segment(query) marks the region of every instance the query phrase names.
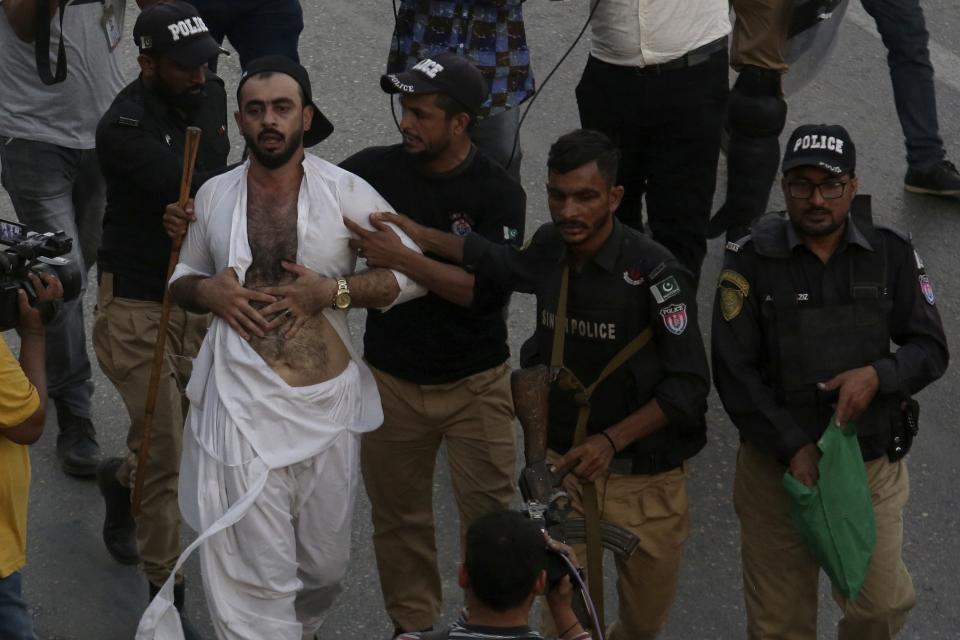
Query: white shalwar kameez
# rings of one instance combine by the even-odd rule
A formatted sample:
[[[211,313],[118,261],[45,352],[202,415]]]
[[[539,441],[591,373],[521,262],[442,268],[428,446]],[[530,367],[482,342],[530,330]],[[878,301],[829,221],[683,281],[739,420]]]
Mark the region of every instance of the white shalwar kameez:
[[[351,361],[342,373],[326,382],[304,387],[289,387],[223,319],[215,318],[197,356],[187,391],[190,407],[186,422],[179,488],[183,519],[201,535],[184,551],[169,579],[143,615],[136,636],[138,640],[183,640],[183,631],[173,601],[174,576],[193,549],[200,547],[204,588],[218,638],[234,640],[296,640],[313,637],[335,597],[348,564],[352,515],[358,483],[358,434],[377,428],[384,420],[373,375],[353,349],[344,312],[327,309],[322,311],[350,353]],[[387,202],[365,181],[315,156],[306,155],[298,203],[298,263],[331,278],[354,272],[356,255],[347,244],[352,235],[342,222],[344,216],[369,229],[368,215],[375,211],[393,211]],[[191,225],[172,281],[189,275],[211,276],[230,265],[242,283],[252,258],[247,236],[247,163],[204,184],[195,199],[196,222]],[[423,288],[394,271],[401,293],[393,304],[424,294]],[[397,230],[406,246],[416,247],[406,235]]]

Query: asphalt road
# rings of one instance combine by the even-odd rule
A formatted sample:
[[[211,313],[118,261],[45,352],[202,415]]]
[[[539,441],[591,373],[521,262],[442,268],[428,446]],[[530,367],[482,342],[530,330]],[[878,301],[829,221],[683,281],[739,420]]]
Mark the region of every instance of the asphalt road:
[[[873,194],[878,220],[911,232],[936,288],[940,311],[950,337],[960,328],[960,278],[951,265],[958,265],[955,243],[960,234],[960,202],[906,194],[902,189],[904,153],[882,46],[869,18],[856,3],[841,28],[838,47],[815,83],[791,98],[787,131],[804,122],[839,122],[849,129],[858,148],[861,191]],[[137,569],[114,563],[99,539],[103,507],[94,482],[66,478],[55,463],[56,426],[52,417],[43,439],[31,449],[34,467],[25,591],[33,609],[37,634],[40,639],[130,639],[146,602],[146,584]],[[960,555],[957,548],[960,439],[951,417],[958,414],[958,374],[955,368],[920,396],[923,407],[921,434],[909,458],[913,492],[904,517],[906,561],[916,584],[918,603],[901,638],[958,638],[960,625]],[[364,147],[397,141],[386,98],[377,86],[394,20],[387,0],[331,0],[305,2],[306,28],[301,41],[301,58],[312,74],[316,99],[338,130],[314,152],[335,162]],[[664,639],[731,638],[744,636],[737,523],[730,500],[737,441],[735,432],[714,394],[710,399],[708,447],[693,461],[690,481],[692,534],[686,548],[679,590]],[[528,234],[547,218],[543,190],[545,153],[552,139],[578,125],[573,91],[587,55],[587,36],[545,87],[522,131],[524,184],[529,195]],[[343,594],[324,627],[323,638],[387,638],[390,626],[383,611],[371,546],[369,511],[365,496],[360,496],[355,521],[352,565]],[[960,6],[951,0],[930,0],[924,3],[932,38],[942,135],[955,159],[960,155],[960,44]],[[526,17],[536,76],[542,81],[584,24],[586,2],[528,2]],[[457,520],[446,471],[441,463],[436,479],[436,517],[446,600],[443,620],[451,620],[461,602],[455,579]],[[94,416],[105,455],[121,454],[128,418],[112,385],[98,371]],[[704,269],[700,296],[702,328],[708,334],[712,295],[723,248],[719,241],[712,243]],[[510,308],[511,340],[514,353],[533,327],[533,300],[516,295]],[[211,636],[195,559],[188,567],[188,601],[193,619]],[[838,618],[825,578],[821,584],[820,635],[830,636]],[[137,11],[131,0],[123,49],[129,78],[135,73],[135,55],[129,33]],[[239,74],[235,56],[221,66],[230,94]],[[8,200],[1,194],[0,217],[14,217]],[[235,159],[240,153],[236,130],[231,128]],[[362,328],[362,314],[357,311],[352,327]],[[87,291],[88,311],[93,307],[93,291]],[[775,193],[771,205],[781,207],[782,199]]]

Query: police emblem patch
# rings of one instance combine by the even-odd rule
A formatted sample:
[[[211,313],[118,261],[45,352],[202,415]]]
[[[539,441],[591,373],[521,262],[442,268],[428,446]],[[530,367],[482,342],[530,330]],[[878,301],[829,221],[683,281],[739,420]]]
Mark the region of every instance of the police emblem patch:
[[[651,286],[650,290],[657,303],[661,304],[680,293],[680,287],[675,277],[671,275]]]
[[[685,303],[679,303],[662,308],[659,312],[663,321],[665,327],[672,333],[676,335],[681,335],[687,327],[688,323],[688,318]]]
[[[726,269],[721,272],[719,282],[721,313],[726,321],[730,321],[736,318],[742,310],[744,298],[749,295],[750,285],[744,276],[732,270]]]
[[[462,237],[467,236],[472,230],[472,220],[464,213],[455,213],[450,215],[451,225],[451,232],[456,235]]]
[[[927,303],[932,306],[935,304],[935,296],[932,285],[927,275],[921,274],[919,277],[919,281],[920,289]]]
[[[631,267],[623,272],[623,277],[625,282],[633,286],[638,286],[643,283],[644,277],[641,271],[638,267]]]

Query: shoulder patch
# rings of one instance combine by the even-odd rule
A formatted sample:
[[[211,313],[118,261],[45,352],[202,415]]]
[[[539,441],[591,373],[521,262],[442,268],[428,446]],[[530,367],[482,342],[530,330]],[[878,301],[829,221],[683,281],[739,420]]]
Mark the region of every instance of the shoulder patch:
[[[659,313],[666,329],[675,335],[682,335],[688,326],[688,317],[685,303],[679,303],[663,307]]]
[[[650,287],[650,291],[657,303],[661,305],[681,292],[679,284],[674,275],[670,275],[654,284]]]
[[[924,298],[929,305],[934,306],[935,304],[935,296],[932,285],[928,276],[922,273],[918,277],[920,289]]]
[[[118,124],[131,127],[139,127],[140,121],[137,119],[125,116],[119,116],[117,120]]]
[[[721,312],[725,320],[729,322],[736,318],[742,311],[744,299],[749,295],[750,285],[744,276],[737,272],[729,269],[725,269],[721,272],[718,284]]]
[[[658,277],[667,267],[666,262],[662,262],[656,266],[647,276],[652,280]]]

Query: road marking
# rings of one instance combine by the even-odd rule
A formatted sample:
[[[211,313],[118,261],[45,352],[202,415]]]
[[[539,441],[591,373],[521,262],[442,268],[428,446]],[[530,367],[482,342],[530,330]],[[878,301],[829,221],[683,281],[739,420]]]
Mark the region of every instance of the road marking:
[[[960,57],[931,39],[928,46],[931,62],[935,70],[935,80],[948,85],[960,93]],[[879,39],[880,37],[873,19],[863,8],[858,0],[851,0],[846,13],[848,19],[861,29]]]

